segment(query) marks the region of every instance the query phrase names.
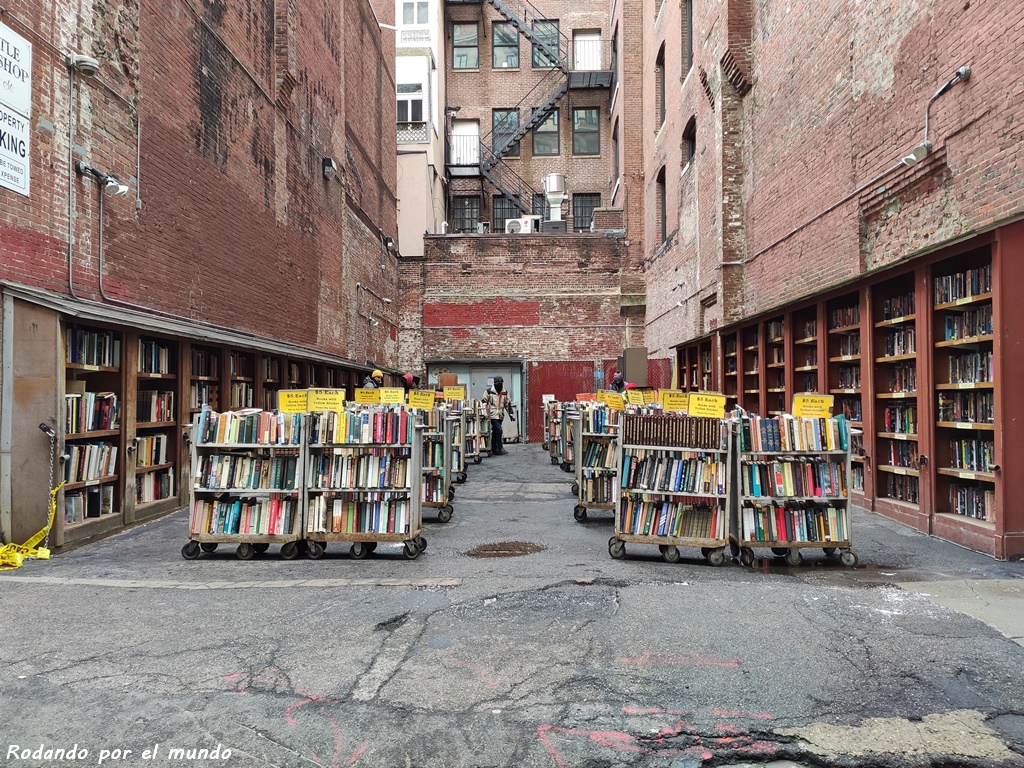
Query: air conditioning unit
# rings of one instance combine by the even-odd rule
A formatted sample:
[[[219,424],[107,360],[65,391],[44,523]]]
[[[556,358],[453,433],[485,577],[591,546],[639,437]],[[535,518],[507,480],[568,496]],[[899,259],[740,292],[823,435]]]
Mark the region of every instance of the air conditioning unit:
[[[508,234],[527,234],[539,231],[543,217],[538,215],[530,215],[518,218],[508,219],[505,223],[505,232]]]

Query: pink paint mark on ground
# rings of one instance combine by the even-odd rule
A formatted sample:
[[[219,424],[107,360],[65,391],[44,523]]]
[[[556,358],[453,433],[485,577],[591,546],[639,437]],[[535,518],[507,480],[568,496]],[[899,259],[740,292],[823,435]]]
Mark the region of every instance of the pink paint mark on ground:
[[[363,742],[359,747],[347,761],[346,765],[353,765],[358,759],[366,750],[368,747],[368,742]]]
[[[490,687],[495,689],[498,687],[498,683],[489,677],[485,671],[481,668],[461,660],[452,658],[450,661],[458,666],[468,669],[472,672]]]
[[[629,714],[661,714],[684,715],[692,714],[692,711],[686,710],[648,708],[630,707],[628,706],[623,708],[623,712]]]
[[[694,655],[674,657],[670,657],[645,651],[640,657],[627,657],[618,659],[619,663],[642,666],[706,666],[729,667],[740,667],[741,659],[718,659]]]
[[[710,714],[717,716],[736,717],[745,717],[763,719],[773,719],[772,715],[766,713],[729,710],[710,710]]]

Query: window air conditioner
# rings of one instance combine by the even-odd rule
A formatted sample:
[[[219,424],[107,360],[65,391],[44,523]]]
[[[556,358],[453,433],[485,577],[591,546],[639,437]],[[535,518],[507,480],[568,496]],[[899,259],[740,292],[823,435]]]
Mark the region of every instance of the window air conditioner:
[[[529,215],[518,218],[508,219],[505,223],[505,232],[508,234],[529,234],[539,231],[543,217],[538,215]]]

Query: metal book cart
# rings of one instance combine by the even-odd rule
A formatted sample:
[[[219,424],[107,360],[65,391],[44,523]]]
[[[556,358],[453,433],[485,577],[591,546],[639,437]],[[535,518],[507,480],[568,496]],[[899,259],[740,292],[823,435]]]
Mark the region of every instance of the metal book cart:
[[[467,481],[467,465],[466,461],[467,455],[466,414],[462,408],[462,404],[458,403],[458,410],[453,409],[447,417],[452,423],[452,481],[460,484]]]
[[[307,556],[314,560],[322,557],[329,542],[348,542],[351,558],[364,559],[382,543],[401,543],[406,558],[415,560],[428,544],[422,535],[421,480],[421,459],[424,429],[413,412],[398,406],[378,406],[312,415],[309,430],[311,440],[308,444],[309,463],[305,533]],[[323,418],[339,420],[326,425],[318,422]]]
[[[735,421],[737,451],[732,542],[733,551],[744,566],[754,564],[754,548],[767,548],[791,566],[800,565],[807,549],[819,549],[830,556],[839,551],[841,563],[849,567],[856,566],[858,558],[851,548],[850,515],[851,466],[849,424],[842,416],[827,419],[796,417],[786,414],[776,417],[744,416]]]
[[[547,419],[547,428],[545,434],[545,448],[548,452],[551,464],[560,465],[562,461],[560,453],[560,435],[562,427],[564,412],[564,403],[557,401],[548,402]]]
[[[463,404],[465,443],[464,466],[471,460],[476,464],[480,464],[482,460],[481,456],[483,436],[481,432],[481,423],[479,412],[481,405],[479,400],[473,399]],[[486,429],[489,433],[489,424]]]
[[[281,558],[289,560],[298,556],[302,532],[305,418],[303,414],[284,414],[255,410],[219,413],[204,409],[195,415],[191,429],[185,435],[189,444],[191,465],[189,541],[181,548],[184,559],[195,560],[202,553],[212,553],[222,544],[236,545],[236,557],[247,560],[267,551],[271,544],[281,544]]]
[[[452,476],[453,442],[455,421],[449,418],[447,408],[436,408],[424,414],[427,420],[422,433],[422,454],[420,483],[421,495],[421,502],[423,509],[436,509],[439,522],[449,522],[454,511],[451,500],[454,496],[454,489],[451,484]]]
[[[679,562],[679,546],[698,547],[710,564],[717,566],[724,563],[729,542],[729,479],[732,465],[731,432],[724,420],[671,414],[645,415],[626,413],[620,426],[619,483],[613,535],[608,545],[610,555],[618,560],[625,557],[626,543],[657,545],[665,562]]]
[[[479,463],[479,458],[485,454],[489,457],[493,455],[492,448],[492,434],[487,405],[485,401],[475,401],[476,405],[475,409],[476,413],[478,436],[478,452],[476,462]]]
[[[576,402],[560,402],[552,415],[553,431],[553,438],[550,444],[551,463],[558,465],[563,471],[574,472],[574,462],[573,437],[570,420],[577,415]]]
[[[543,451],[550,452],[550,447],[553,439],[552,435],[553,413],[557,409],[558,405],[557,401],[552,400],[548,400],[543,403],[542,412],[542,417],[543,421],[542,432],[543,438],[541,446]]]
[[[579,523],[587,519],[588,510],[616,510],[618,494],[618,455],[617,424],[607,424],[608,409],[603,406],[582,407],[579,416],[571,420],[571,426],[574,431],[574,443],[578,448],[578,459],[575,463],[575,479],[571,487],[578,498],[574,509],[574,517]]]

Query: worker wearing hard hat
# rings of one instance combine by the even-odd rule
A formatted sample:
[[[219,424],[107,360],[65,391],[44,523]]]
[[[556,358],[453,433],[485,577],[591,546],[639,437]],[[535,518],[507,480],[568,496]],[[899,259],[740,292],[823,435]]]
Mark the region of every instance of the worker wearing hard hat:
[[[377,389],[383,387],[384,375],[380,369],[374,369],[371,373],[364,381],[362,387],[365,389]]]

